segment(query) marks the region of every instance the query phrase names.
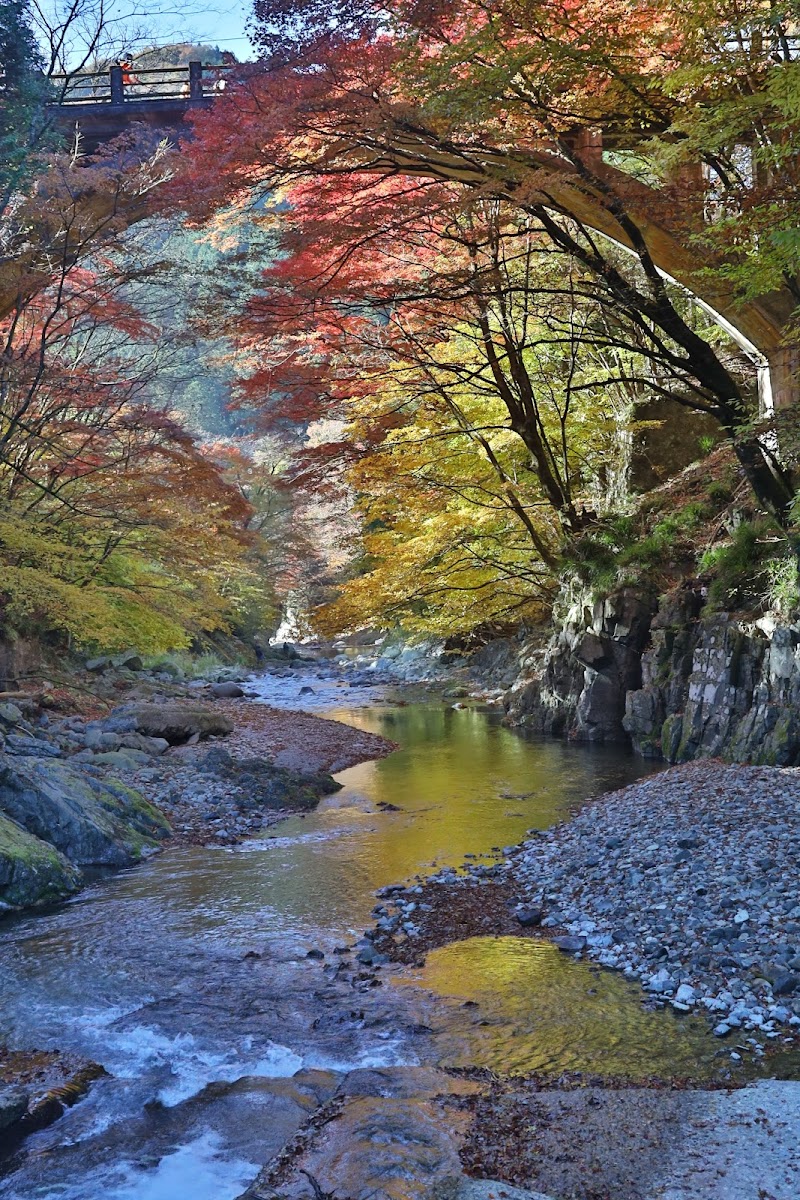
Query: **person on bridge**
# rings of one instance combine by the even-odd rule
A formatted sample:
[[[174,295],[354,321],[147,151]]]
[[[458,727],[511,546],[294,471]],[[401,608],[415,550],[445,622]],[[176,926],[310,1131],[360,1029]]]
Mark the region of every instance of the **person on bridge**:
[[[123,87],[137,85],[141,82],[133,73],[133,67],[131,62],[122,58],[118,64],[122,72],[122,79]]]

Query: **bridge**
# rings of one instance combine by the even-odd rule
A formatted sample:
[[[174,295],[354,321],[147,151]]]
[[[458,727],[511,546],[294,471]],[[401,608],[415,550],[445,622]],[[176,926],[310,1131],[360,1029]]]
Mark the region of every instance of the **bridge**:
[[[174,129],[181,125],[187,111],[209,107],[225,86],[229,66],[224,64],[211,65],[192,61],[181,66],[162,68],[142,68],[135,64],[117,63],[102,71],[52,76],[50,80],[57,96],[48,106],[55,126],[64,132],[79,130],[85,149],[90,152],[123,132],[134,122],[144,124],[154,129]]]

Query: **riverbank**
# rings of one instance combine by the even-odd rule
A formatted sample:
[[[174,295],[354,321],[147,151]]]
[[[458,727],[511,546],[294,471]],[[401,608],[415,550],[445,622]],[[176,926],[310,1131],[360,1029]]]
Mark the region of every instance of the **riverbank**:
[[[761,1056],[765,1044],[795,1044],[800,1028],[800,880],[795,869],[800,845],[800,771],[732,766],[712,760],[671,769],[591,801],[574,817],[506,850],[500,863],[468,865],[464,874],[448,869],[402,890],[389,889],[376,912],[375,944],[380,953],[403,962],[417,961],[430,949],[456,937],[513,932],[548,937],[567,954],[591,960],[641,982],[648,1005],[703,1013],[735,1064],[745,1055]]]
[[[41,693],[0,703],[0,909],[13,910],[53,902],[80,889],[85,869],[125,867],[171,844],[233,844],[292,813],[313,810],[320,798],[338,790],[331,772],[391,753],[394,742],[305,712],[280,710],[246,700],[238,684],[204,688],[165,684],[142,673],[127,672],[134,677],[116,697],[125,701],[109,710],[107,692],[98,681],[95,695],[84,690],[82,698],[90,713],[60,714],[43,706]]]
[[[266,836],[227,846],[212,835],[109,878],[76,903],[9,920],[2,948],[9,967],[0,983],[9,1041],[16,1045],[59,1045],[103,1064],[108,1072],[56,1126],[22,1145],[0,1194],[19,1200],[36,1193],[81,1200],[87,1195],[169,1194],[188,1185],[198,1200],[233,1200],[249,1186],[252,1198],[309,1198],[311,1175],[323,1191],[350,1200],[405,1195],[423,1200],[520,1200],[536,1193],[511,1191],[511,1183],[560,1200],[655,1200],[668,1180],[677,1196],[723,1200],[723,1192],[680,1189],[700,1155],[724,1135],[735,1156],[713,1160],[732,1177],[755,1162],[772,1197],[795,1200],[792,1110],[798,1085],[773,1083],[734,1090],[730,1045],[706,1035],[701,1022],[641,1010],[634,987],[543,945],[513,975],[481,952],[455,959],[455,972],[437,978],[382,962],[377,941],[352,937],[368,922],[375,890],[385,889],[384,908],[400,898],[403,923],[446,939],[503,931],[541,935],[541,927],[518,922],[519,890],[506,862],[495,863],[491,848],[515,843],[531,826],[550,827],[582,808],[584,799],[632,779],[632,759],[519,738],[480,712],[435,704],[359,707],[357,687],[347,719],[402,744],[397,755],[348,773],[338,799]],[[201,760],[237,751],[236,731],[167,752],[150,761],[199,778]],[[304,686],[321,690],[310,667],[285,680],[283,698],[263,682],[265,698],[289,706]],[[434,861],[451,864],[450,885],[415,883],[405,897],[390,882],[434,869]],[[207,706],[228,723],[240,712],[271,722],[269,710],[227,699]],[[334,753],[350,728],[320,722]],[[751,1174],[726,1200],[752,1200]],[[257,729],[237,746],[244,760],[252,753]],[[463,885],[456,867],[465,857],[474,867]],[[459,927],[470,888],[470,928]],[[397,940],[412,948],[416,940],[400,927]],[[486,936],[471,940],[504,948]],[[693,1053],[704,1061],[692,1074]]]

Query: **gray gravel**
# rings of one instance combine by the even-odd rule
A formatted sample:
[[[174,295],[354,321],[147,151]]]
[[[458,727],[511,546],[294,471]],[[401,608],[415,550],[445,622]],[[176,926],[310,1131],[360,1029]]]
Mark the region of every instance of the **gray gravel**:
[[[540,833],[507,855],[508,870],[518,889],[521,906],[543,908],[542,927],[564,930],[571,940],[562,947],[640,980],[656,1004],[670,1004],[678,1012],[706,1011],[717,1035],[757,1051],[757,1041],[793,1035],[800,1024],[800,770],[727,766],[715,761],[679,766],[598,799],[570,821]],[[734,1060],[743,1050],[731,1047]]]

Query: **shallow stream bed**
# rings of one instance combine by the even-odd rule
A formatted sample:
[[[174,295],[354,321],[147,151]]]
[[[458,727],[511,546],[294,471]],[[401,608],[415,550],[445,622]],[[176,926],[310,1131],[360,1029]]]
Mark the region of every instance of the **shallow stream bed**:
[[[342,706],[340,690],[316,688],[313,709],[396,740],[402,748],[386,759],[341,772],[342,790],[309,816],[292,818],[236,848],[175,848],[143,865],[100,881],[66,906],[0,923],[0,1038],[17,1047],[61,1047],[92,1057],[109,1071],[57,1124],[31,1137],[5,1166],[0,1195],[8,1200],[80,1200],[101,1195],[107,1200],[234,1200],[316,1105],[327,1072],[381,1064],[477,1065],[498,1072],[583,1070],[640,1077],[656,1074],[708,1078],[716,1071],[715,1047],[701,1022],[643,1010],[638,988],[588,965],[574,962],[543,941],[479,938],[434,952],[423,970],[382,969],[380,988],[341,970],[342,952],[368,926],[376,888],[519,841],[526,830],[562,820],[583,799],[634,780],[646,767],[621,753],[522,739],[483,712],[431,704]],[[266,679],[256,686],[269,702],[299,707],[296,683]]]

